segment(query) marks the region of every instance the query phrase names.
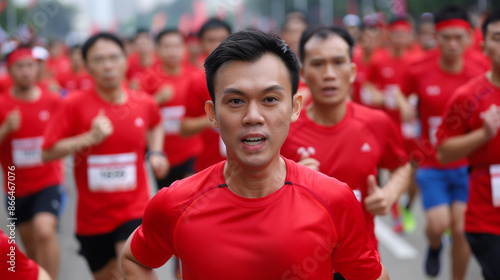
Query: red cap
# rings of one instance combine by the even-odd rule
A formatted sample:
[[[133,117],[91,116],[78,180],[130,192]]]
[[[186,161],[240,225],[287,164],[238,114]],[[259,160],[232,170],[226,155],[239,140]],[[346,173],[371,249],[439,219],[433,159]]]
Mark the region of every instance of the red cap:
[[[388,25],[389,32],[390,31],[405,31],[410,32],[412,31],[412,27],[410,23],[405,20],[396,20]]]
[[[471,26],[469,22],[465,20],[461,19],[448,19],[450,20],[445,20],[441,21],[436,24],[436,32],[438,32],[443,29],[446,28],[452,27],[457,28],[462,28],[466,30],[472,29],[471,28]]]
[[[28,48],[20,48],[15,50],[7,56],[7,67],[9,68],[15,63],[20,60],[28,58],[34,59],[32,52],[32,50]]]

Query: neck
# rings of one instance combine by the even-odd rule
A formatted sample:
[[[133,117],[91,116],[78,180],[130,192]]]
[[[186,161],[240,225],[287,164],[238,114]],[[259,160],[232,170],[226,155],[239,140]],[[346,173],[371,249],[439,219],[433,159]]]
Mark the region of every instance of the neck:
[[[443,57],[441,57],[440,62],[440,67],[447,72],[455,73],[461,71],[463,66],[463,60],[462,58],[458,59],[454,59],[448,60]]]
[[[77,65],[73,65],[72,68],[73,73],[79,73],[81,71],[82,67]]]
[[[140,53],[139,55],[140,59],[140,64],[143,66],[147,66],[151,65],[151,61],[152,61],[151,55],[150,53],[146,53],[144,54]]]
[[[179,65],[170,65],[163,63],[162,64],[162,70],[170,74],[174,75],[179,74],[181,70],[181,66]]]
[[[100,87],[96,85],[96,90],[99,96],[103,99],[108,102],[117,104],[121,104],[125,103],[126,99],[126,96],[123,90],[122,90],[121,86],[115,88],[109,89]]]
[[[369,51],[364,50],[363,60],[364,62],[368,62],[370,60],[371,54],[372,56],[373,51],[367,52]]]
[[[241,196],[249,198],[257,198],[264,197],[271,194],[279,189],[284,185],[286,176],[286,165],[283,159],[278,155],[265,166],[257,168],[250,168],[241,165],[238,161],[234,159],[228,154],[228,159],[224,167],[224,177],[229,189],[234,193]]]
[[[12,89],[12,95],[18,99],[25,100],[36,100],[40,96],[40,92],[38,88],[39,87],[34,86],[28,87],[24,87],[14,86]]]
[[[343,101],[333,106],[331,105],[322,105],[318,103],[313,101],[310,106],[306,108],[306,114],[314,123],[325,126],[332,126],[340,122],[345,116],[347,108],[346,101],[347,100],[343,100]]]
[[[394,47],[392,49],[392,53],[393,57],[402,57],[404,53],[404,48]]]

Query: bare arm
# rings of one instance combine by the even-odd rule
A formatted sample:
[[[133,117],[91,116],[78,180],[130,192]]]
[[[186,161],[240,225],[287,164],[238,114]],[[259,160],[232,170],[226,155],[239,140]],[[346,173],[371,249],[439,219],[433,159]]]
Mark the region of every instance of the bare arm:
[[[411,167],[410,163],[406,163],[405,165],[400,167],[393,171],[390,180],[383,188],[379,188],[376,184],[375,178],[372,174],[368,178],[368,195],[364,201],[367,210],[376,215],[386,215],[389,211],[394,202],[398,200],[402,193],[407,190],[411,182]]]
[[[5,119],[0,125],[0,143],[4,140],[7,135],[12,132],[18,130],[21,124],[21,115],[19,110],[18,109],[14,109],[14,110],[8,113]]]
[[[208,117],[206,116],[201,116],[199,117],[186,117],[181,123],[181,130],[180,132],[182,136],[186,137],[191,136],[198,133],[202,131],[206,128],[210,127],[210,123]]]
[[[134,235],[135,231],[130,236],[126,242],[124,246],[120,260],[122,265],[124,280],[133,280],[137,279],[146,280],[158,280],[158,276],[156,272],[151,268],[145,266],[138,261],[132,253],[130,247],[132,236]]]
[[[166,156],[163,152],[163,147],[164,137],[163,128],[160,122],[158,125],[147,131],[147,139],[149,151],[150,155],[149,154],[148,160],[152,168],[156,178],[162,179],[168,174],[169,168],[169,164]]]
[[[154,151],[163,151],[164,138],[163,129],[161,123],[159,123],[159,124],[152,128],[147,131],[147,139],[148,149]]]
[[[381,264],[382,266],[382,272],[379,278],[376,279],[378,280],[389,280],[389,276],[384,266],[383,265],[384,264]]]
[[[413,120],[416,116],[416,111],[415,107],[410,104],[409,100],[405,96],[400,90],[397,90],[395,96],[395,100],[396,98],[397,105],[400,111],[401,117],[404,122],[409,122]]]

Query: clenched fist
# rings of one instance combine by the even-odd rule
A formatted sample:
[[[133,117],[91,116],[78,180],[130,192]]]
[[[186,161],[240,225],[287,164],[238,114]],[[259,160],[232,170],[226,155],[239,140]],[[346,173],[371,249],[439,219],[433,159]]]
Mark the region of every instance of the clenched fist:
[[[98,114],[92,121],[90,132],[92,144],[95,145],[99,144],[105,139],[113,133],[113,126],[111,122],[108,117],[106,117],[104,110],[105,109],[101,109]]]

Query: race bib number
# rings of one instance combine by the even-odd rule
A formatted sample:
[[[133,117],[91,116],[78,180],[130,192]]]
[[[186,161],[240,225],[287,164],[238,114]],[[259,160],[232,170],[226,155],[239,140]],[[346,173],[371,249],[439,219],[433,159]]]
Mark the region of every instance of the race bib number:
[[[137,153],[122,153],[124,154],[104,155],[92,155],[87,158],[88,180],[89,190],[92,192],[106,192],[129,191],[136,188],[137,166]]]
[[[495,164],[497,165],[491,165],[490,168],[491,185],[492,189],[492,202],[494,207],[500,207],[500,164]]]
[[[20,168],[25,167],[30,167],[37,166],[42,164],[41,149],[43,138],[41,137],[31,137],[33,138],[13,139],[12,142],[12,154],[13,162],[15,166]]]
[[[178,134],[180,133],[180,129],[181,121],[185,114],[186,110],[184,106],[173,106],[171,107],[167,107],[161,108],[162,123],[163,125],[164,133],[168,135],[174,134]]]
[[[428,120],[429,133],[429,137],[430,143],[434,146],[436,145],[437,141],[437,133],[438,129],[442,122],[442,118],[440,117],[429,117]]]

